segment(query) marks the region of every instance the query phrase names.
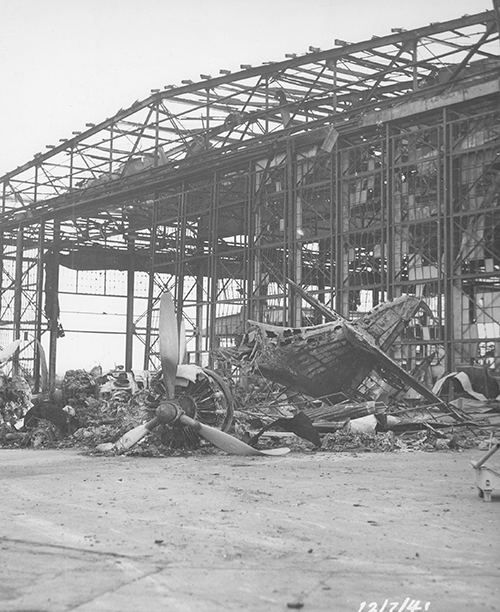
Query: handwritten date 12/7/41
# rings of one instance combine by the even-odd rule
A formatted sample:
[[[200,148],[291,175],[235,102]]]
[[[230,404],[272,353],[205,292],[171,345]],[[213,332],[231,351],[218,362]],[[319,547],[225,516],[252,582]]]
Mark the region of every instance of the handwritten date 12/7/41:
[[[374,601],[368,602],[363,600],[358,608],[358,612],[427,612],[430,608],[430,601],[422,602],[419,600],[411,599],[408,597],[401,601],[392,601],[385,599],[379,606],[379,603]]]

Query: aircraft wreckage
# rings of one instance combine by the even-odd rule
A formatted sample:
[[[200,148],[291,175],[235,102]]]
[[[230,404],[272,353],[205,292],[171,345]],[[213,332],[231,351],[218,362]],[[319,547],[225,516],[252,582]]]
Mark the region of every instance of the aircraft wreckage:
[[[421,308],[432,316],[427,306],[418,297],[406,295],[377,306],[370,312],[351,322],[319,302],[298,285],[289,281],[293,289],[327,320],[324,324],[306,327],[284,327],[251,321],[240,347],[235,351],[239,360],[250,362],[258,373],[284,387],[289,398],[297,393],[322,400],[322,405],[336,407],[343,399],[362,400],[379,400],[381,391],[386,391],[380,380],[388,382],[394,395],[411,387],[429,403],[459,422],[465,420],[460,411],[446,403],[390,358],[386,352]],[[148,400],[149,420],[127,432],[114,442],[98,444],[97,450],[122,452],[131,448],[159,425],[180,432],[186,428],[228,453],[247,455],[271,454],[278,455],[288,452],[288,448],[259,450],[228,434],[232,420],[232,395],[226,383],[216,374],[193,364],[183,364],[185,347],[184,330],[179,327],[172,297],[168,292],[161,297],[159,333],[161,368],[155,379],[156,383],[148,386]],[[300,410],[291,419],[281,418],[267,425],[255,436],[248,440],[253,445],[263,431],[276,426],[295,433],[319,446],[321,442],[308,412]],[[19,347],[18,340],[0,353],[0,361],[7,362]],[[213,383],[204,386],[202,395],[194,391],[201,377]],[[374,380],[376,374],[380,381],[373,385],[366,384]],[[53,411],[62,412],[61,408],[53,407]],[[50,415],[44,414],[44,418],[51,420]]]
[[[328,320],[324,324],[297,328],[277,326],[249,320],[250,329],[245,335],[239,350],[239,359],[252,360],[254,367],[265,377],[293,391],[298,391],[314,398],[339,399],[339,393],[348,398],[358,399],[364,396],[360,390],[362,384],[374,370],[381,379],[397,389],[412,388],[431,403],[437,405],[446,412],[453,414],[454,410],[389,357],[386,352],[420,308],[433,316],[425,303],[413,295],[405,295],[377,306],[371,311],[352,322],[347,320],[315,299],[298,285],[289,280],[290,284],[300,296]]]
[[[289,453],[289,448],[277,448],[266,450],[258,450],[237,439],[221,429],[213,427],[204,422],[203,411],[194,401],[189,401],[188,395],[177,396],[179,377],[194,375],[194,379],[202,369],[195,365],[182,364],[185,342],[183,329],[179,327],[171,293],[167,292],[161,296],[160,305],[159,338],[161,366],[161,382],[163,390],[156,403],[155,416],[147,422],[136,427],[126,433],[113,443],[105,443],[98,446],[97,450],[122,452],[131,448],[158,426],[162,425],[172,427],[190,427],[201,437],[227,453],[247,456],[270,455],[278,456]]]

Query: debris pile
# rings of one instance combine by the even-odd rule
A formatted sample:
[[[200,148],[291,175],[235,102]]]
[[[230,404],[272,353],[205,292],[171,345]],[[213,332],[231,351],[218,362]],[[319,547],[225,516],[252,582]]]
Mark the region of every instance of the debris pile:
[[[93,449],[101,443],[114,442],[129,430],[151,419],[164,394],[160,375],[153,376],[147,385],[136,385],[134,393],[130,388],[114,384],[116,379],[120,381],[125,379],[121,372],[111,377],[112,387],[108,377],[96,377],[84,370],[69,370],[65,375],[60,390],[55,393],[54,399],[49,399],[45,396],[32,397],[27,381],[19,377],[9,379],[5,376],[0,377],[0,445],[10,447],[75,447],[85,449]],[[200,438],[190,426],[172,428],[159,425],[131,454],[157,456],[181,452],[198,448],[200,444]],[[212,381],[203,379],[190,384],[180,395],[180,400],[189,411],[188,398],[199,396],[212,421],[218,417],[215,411],[220,399],[211,387]],[[206,399],[207,393],[212,394],[214,407]]]
[[[334,403],[328,398],[311,397],[263,378],[248,365],[237,385],[233,384],[232,391],[236,401],[234,432],[241,440],[254,446],[264,439],[266,447],[285,443],[298,451],[384,452],[420,450],[431,451],[475,447],[500,426],[500,402],[495,398],[478,399],[478,392],[474,391],[478,378],[468,383],[463,372],[458,378],[460,387],[453,383],[454,400],[446,402],[432,404],[399,398],[391,401],[352,399]],[[55,447],[74,447],[91,450],[101,443],[114,442],[131,429],[151,419],[165,394],[160,373],[149,378],[147,386],[132,393],[129,388],[114,386],[111,392],[101,393],[107,381],[83,370],[71,370],[65,375],[61,391],[54,400],[32,395],[26,381],[20,377],[0,376],[0,444],[8,446]],[[193,429],[159,425],[135,448],[127,452],[147,456],[161,456],[181,453],[200,448],[200,438]],[[195,397],[205,407],[213,401],[215,406],[211,419],[217,418],[220,392],[213,386],[213,380],[202,379],[176,391],[176,397],[187,413],[191,408]],[[450,382],[439,387],[443,393],[450,393]],[[447,376],[446,381],[457,381],[456,377]],[[488,390],[493,389],[493,383],[489,379]]]
[[[410,434],[398,435],[391,431],[387,432],[369,433],[356,432],[346,428],[333,433],[328,433],[323,437],[322,450],[341,452],[384,452],[427,451],[456,450],[476,447],[479,439],[472,433],[463,432],[459,435],[455,434],[450,437],[441,438],[430,432],[425,431],[415,432]]]
[[[12,427],[21,419],[32,406],[32,396],[30,388],[27,382],[22,377],[15,375],[9,378],[4,374],[0,372],[0,425],[4,425]]]
[[[65,440],[65,445],[87,447],[93,448],[101,443],[113,441],[130,429],[151,417],[151,407],[147,394],[141,391],[132,396],[128,393],[120,393],[112,394],[107,400],[101,397],[97,399],[92,395],[82,399],[75,409],[79,424],[79,428],[73,433],[71,437]]]
[[[68,370],[65,374],[62,384],[62,389],[63,401],[67,404],[69,404],[76,408],[79,404],[84,404],[88,397],[97,397],[97,384],[93,376],[89,373],[82,369],[76,370]]]
[[[349,428],[345,428],[336,432],[325,434],[322,443],[322,450],[328,451],[347,452],[364,452],[362,451],[390,452],[406,448],[405,443],[400,440],[391,432],[375,434],[351,432]],[[420,445],[420,437],[418,443]]]
[[[447,399],[447,387],[443,388],[444,398],[436,397],[436,403],[428,403],[424,399],[406,398],[399,395],[385,401],[369,399],[347,399],[333,404],[330,397],[312,397],[296,391],[293,387],[280,385],[261,376],[254,353],[250,360],[239,364],[243,375],[233,392],[237,401],[236,428],[239,437],[251,443],[262,430],[266,431],[265,437],[272,436],[272,431],[283,431],[283,421],[301,413],[308,417],[313,426],[321,436],[321,450],[356,451],[373,450],[381,451],[440,450],[452,450],[475,447],[500,427],[500,402],[496,399],[475,400],[476,394],[469,395],[462,387],[460,392],[455,388],[454,400]],[[234,368],[237,363],[233,355],[224,354]],[[489,388],[494,389],[490,379]]]
[[[21,438],[17,441],[23,446],[29,446],[34,448],[53,447],[57,445],[63,438],[61,431],[55,424],[48,420],[44,419],[40,419],[34,428],[29,430],[28,432],[21,432]]]
[[[422,309],[427,316],[433,316],[425,304],[413,296],[404,296],[377,306],[370,312],[351,322],[326,307],[293,282],[287,282],[327,322],[315,326],[291,328],[249,321],[250,327],[239,347],[221,350],[221,359],[226,359],[228,372],[240,368],[243,389],[234,393],[239,400],[238,411],[240,434],[252,439],[262,430],[271,429],[285,417],[291,418],[302,411],[317,431],[323,435],[323,448],[364,447],[365,441],[358,436],[370,435],[370,447],[388,450],[399,448],[392,440],[399,440],[404,448],[454,448],[472,445],[500,425],[499,379],[483,368],[463,367],[439,380],[431,390],[418,379],[418,371],[407,372],[385,353],[407,324]]]

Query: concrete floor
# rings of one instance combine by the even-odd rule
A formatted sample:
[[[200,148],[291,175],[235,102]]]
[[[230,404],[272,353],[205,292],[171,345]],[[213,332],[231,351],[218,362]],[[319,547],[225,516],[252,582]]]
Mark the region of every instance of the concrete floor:
[[[246,458],[218,455],[158,459],[84,456],[72,451],[0,450],[0,542],[1,550],[0,611],[126,611],[200,612],[240,611],[265,612],[299,609],[315,612],[379,612],[387,598],[385,612],[500,610],[500,504],[483,502],[476,495],[469,460],[482,452],[440,453],[293,454],[282,458]],[[362,605],[362,601],[378,603],[378,607]]]

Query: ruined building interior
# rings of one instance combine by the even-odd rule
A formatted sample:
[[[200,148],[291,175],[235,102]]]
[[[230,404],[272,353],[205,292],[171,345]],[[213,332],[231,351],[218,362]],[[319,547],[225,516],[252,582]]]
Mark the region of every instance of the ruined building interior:
[[[242,65],[240,70],[164,86],[97,124],[88,124],[0,178],[0,346],[22,336],[26,341],[11,366],[40,385],[40,340],[48,355],[49,380],[52,385],[59,370],[58,345],[65,323],[58,299],[62,294],[116,296],[126,302],[122,328],[125,369],[158,367],[158,298],[167,287],[175,294],[178,312],[182,311],[188,338],[188,362],[217,367],[215,348],[236,345],[248,319],[295,327],[323,322],[288,281],[288,277],[325,305],[352,320],[379,303],[410,293],[422,298],[433,313],[417,315],[393,349],[392,357],[409,371],[426,360],[436,376],[466,363],[498,368],[500,357],[500,75],[498,28],[493,10],[407,31],[399,30],[361,42],[336,41],[329,51],[311,47],[308,53],[257,66]],[[77,339],[79,330],[65,330]]]

